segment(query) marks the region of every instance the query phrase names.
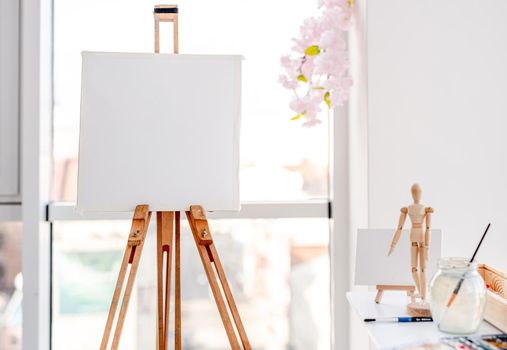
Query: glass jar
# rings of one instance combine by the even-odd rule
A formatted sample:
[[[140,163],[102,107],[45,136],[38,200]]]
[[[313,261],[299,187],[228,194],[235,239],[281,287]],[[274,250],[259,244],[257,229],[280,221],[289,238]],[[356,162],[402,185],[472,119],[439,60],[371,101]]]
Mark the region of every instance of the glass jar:
[[[476,332],[483,318],[486,300],[486,287],[484,281],[478,272],[477,267],[477,262],[469,263],[466,258],[441,258],[438,263],[438,270],[431,282],[430,287],[430,308],[434,321],[438,326],[441,331],[456,334],[468,334]],[[461,279],[463,280],[456,296],[450,307],[447,307],[448,302]]]

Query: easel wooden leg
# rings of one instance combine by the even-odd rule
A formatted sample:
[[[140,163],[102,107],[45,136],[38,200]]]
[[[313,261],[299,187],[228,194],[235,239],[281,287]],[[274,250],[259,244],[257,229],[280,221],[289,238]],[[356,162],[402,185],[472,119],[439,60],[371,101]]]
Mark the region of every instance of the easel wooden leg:
[[[384,292],[385,291],[406,291],[407,295],[410,299],[412,301],[416,300],[415,299],[415,286],[405,285],[376,285],[377,295],[376,293],[375,301],[377,304],[381,302]]]
[[[157,350],[166,350],[167,348],[170,300],[171,270],[173,239],[173,222],[175,222],[176,229],[175,246],[176,248],[175,259],[175,350],[181,349],[181,306],[180,283],[180,212],[158,212],[157,219],[160,215],[161,221],[157,237],[160,243],[157,251],[158,271],[158,319]],[[179,46],[178,37],[178,16],[177,5],[156,5],[154,12],[154,53],[160,53],[160,22],[172,22],[174,33],[174,54],[178,53]],[[166,258],[165,298],[163,288],[163,256],[165,251],[167,253]]]
[[[377,293],[375,299],[375,301],[377,304],[380,303],[383,295],[384,291],[383,289],[377,289]]]
[[[220,282],[233,317],[235,323],[243,345],[244,349],[249,349],[251,348],[244,328],[233,296],[230,288],[224,271],[219,258],[218,253],[213,243],[208,247],[210,249]]]
[[[154,48],[154,52],[156,53],[160,53],[160,21],[159,16],[155,15],[154,18],[154,31],[155,37]]]
[[[201,260],[209,282],[216,303],[230,343],[231,349],[236,350],[240,349],[239,343],[226,305],[218,282],[219,281],[222,288],[235,323],[238,334],[244,349],[250,350],[251,347],[245,331],[223,269],[210,232],[207,220],[204,214],[202,207],[196,206],[192,206],[190,211],[186,213]],[[212,264],[214,262],[218,277],[218,281]]]
[[[129,274],[120,311],[117,322],[112,344],[111,349],[116,350],[118,347],[125,318],[140,259],[141,254],[144,244],[151,214],[147,205],[140,205],[136,207],[126,249],[123,258],[118,278],[108,316],[100,348],[102,350],[106,350],[108,345],[111,331],[122,289],[128,266],[131,265]]]
[[[166,350],[168,341],[168,329],[170,310],[170,301],[172,254],[173,246],[175,250],[175,350],[181,350],[181,310],[180,231],[180,212],[157,212],[157,350]],[[251,350],[251,348],[223,268],[211,235],[207,220],[202,207],[192,206],[190,211],[186,213],[195,242],[231,347],[234,350],[240,350],[240,340],[244,350]],[[120,339],[130,298],[147,232],[151,214],[147,205],[141,205],[136,208],[128,241],[123,258],[100,349],[107,350],[112,327],[128,267],[130,264],[130,269],[111,347],[112,350],[118,349]],[[173,245],[173,232],[175,232],[175,240]]]
[[[409,290],[407,291],[407,295],[410,299],[411,304],[416,302],[416,298],[415,291],[411,290]]]
[[[181,350],[182,343],[181,342],[181,281],[180,258],[180,212],[175,212],[175,350]]]
[[[157,212],[157,300],[157,319],[158,323],[157,332],[157,350],[166,350],[167,346],[170,303],[171,271],[172,265],[173,221],[174,223],[174,212]],[[165,279],[164,276],[164,266],[165,268]],[[164,255],[166,260],[164,265]]]

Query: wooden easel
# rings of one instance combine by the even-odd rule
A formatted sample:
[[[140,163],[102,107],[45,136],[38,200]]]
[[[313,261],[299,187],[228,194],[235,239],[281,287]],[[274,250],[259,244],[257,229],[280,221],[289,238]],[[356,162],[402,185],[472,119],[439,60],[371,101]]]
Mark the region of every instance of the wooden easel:
[[[376,293],[375,301],[378,305],[380,303],[383,295],[384,291],[388,290],[395,291],[406,291],[408,297],[410,298],[411,302],[415,302],[415,286],[405,285],[376,285],[377,295]]]
[[[175,350],[181,350],[181,290],[180,267],[180,211],[157,211],[156,215],[157,221],[157,350],[166,350],[168,346],[168,330],[170,310],[170,295],[173,247],[175,251]],[[185,213],[222,321],[232,350],[241,350],[240,341],[244,350],[252,350],[244,328],[223,268],[213,241],[204,209],[200,206],[192,206]],[[110,336],[116,313],[128,268],[130,268],[121,306],[117,321],[111,346],[112,350],[118,349],[119,343],[124,322],[152,212],[147,205],[138,205],[135,210],[129,235],[105,328],[100,349],[104,350],[108,348]],[[160,53],[160,22],[172,22],[174,29],[174,53],[178,53],[178,9],[176,5],[157,5],[154,10],[155,24],[155,53]]]

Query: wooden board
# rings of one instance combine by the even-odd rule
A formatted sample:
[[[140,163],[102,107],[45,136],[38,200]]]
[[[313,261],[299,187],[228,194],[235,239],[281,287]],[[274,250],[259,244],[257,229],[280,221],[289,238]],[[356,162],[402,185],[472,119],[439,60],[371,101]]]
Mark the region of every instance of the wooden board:
[[[239,210],[239,140],[242,56],[180,55],[140,53],[111,53],[83,52],[83,59],[78,189],[77,208],[81,211],[133,211],[138,203],[147,203],[152,211],[184,211],[194,204],[201,204],[208,210]]]
[[[507,275],[492,268],[487,265],[479,265],[479,272],[484,279],[485,282],[488,287],[487,296],[487,301],[485,313],[485,319],[492,324],[504,332],[507,332]]]
[[[401,237],[393,254],[389,258],[387,255],[393,234],[396,229],[359,229],[357,237],[355,276],[355,285],[414,285],[411,273],[410,248],[409,235],[408,230],[403,230]],[[442,238],[442,231],[433,229],[431,233],[430,253],[427,275],[428,284],[437,269],[437,264],[438,260],[441,256]]]

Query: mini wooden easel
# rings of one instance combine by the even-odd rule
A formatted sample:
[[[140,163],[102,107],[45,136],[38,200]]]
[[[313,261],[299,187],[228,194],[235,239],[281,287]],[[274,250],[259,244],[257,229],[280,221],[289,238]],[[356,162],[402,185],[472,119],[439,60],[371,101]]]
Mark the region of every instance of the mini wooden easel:
[[[415,294],[415,286],[403,285],[376,285],[377,295],[376,293],[375,301],[378,305],[380,303],[383,295],[384,291],[388,290],[395,291],[405,291],[407,292],[407,296],[410,298],[411,302],[415,302],[416,295]]]
[[[175,350],[181,350],[181,300],[180,265],[180,211],[175,211],[156,211],[157,224],[157,350],[166,350],[168,346],[168,333],[172,260],[173,246],[175,249]],[[252,350],[245,331],[230,288],[216,249],[213,240],[204,209],[200,206],[191,206],[186,215],[210,286],[232,350],[241,350],[240,341],[244,350]],[[135,210],[130,233],[128,239],[104,332],[100,349],[106,350],[109,344],[109,339],[128,267],[130,268],[121,306],[110,349],[117,350],[125,318],[149,224],[152,213],[147,205],[138,205]],[[178,53],[178,9],[176,5],[157,5],[154,10],[155,24],[155,53],[160,53],[160,41],[159,26],[160,22],[172,22],[174,27],[174,53]],[[234,322],[231,321],[230,314]]]

